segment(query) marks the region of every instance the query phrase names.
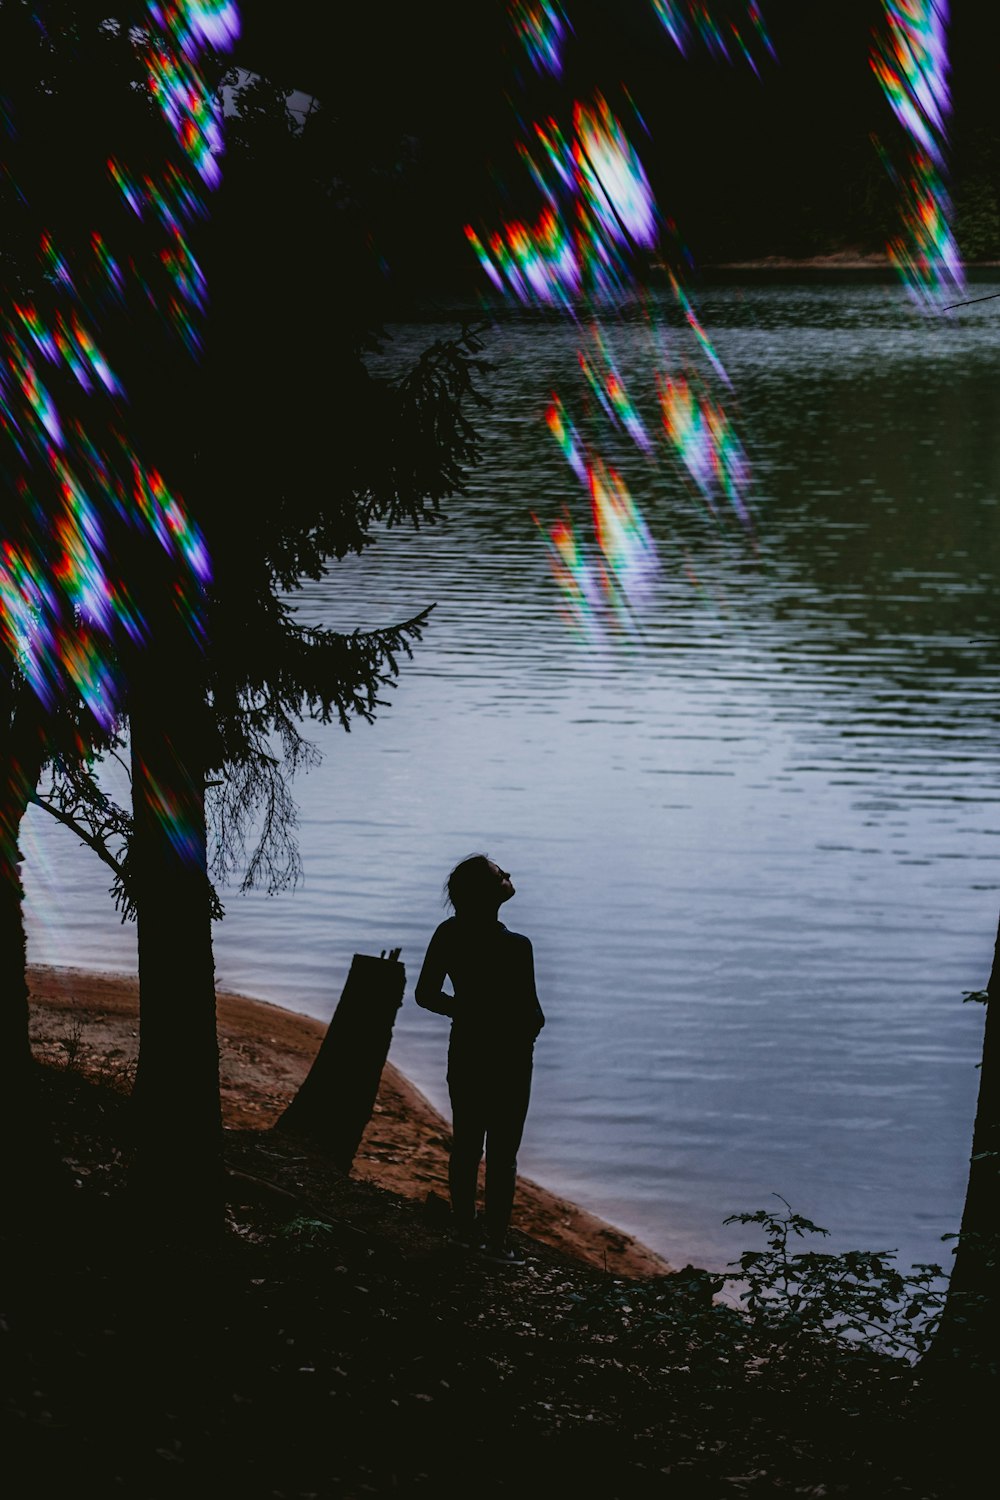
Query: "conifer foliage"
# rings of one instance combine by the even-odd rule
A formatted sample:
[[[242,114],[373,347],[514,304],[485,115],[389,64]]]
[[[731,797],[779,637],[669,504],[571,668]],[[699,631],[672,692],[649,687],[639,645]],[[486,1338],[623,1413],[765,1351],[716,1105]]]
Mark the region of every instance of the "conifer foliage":
[[[303,582],[372,542],[378,525],[429,522],[476,456],[471,419],[480,344],[471,329],[433,344],[401,377],[372,374],[366,361],[378,344],[383,292],[369,242],[372,214],[391,212],[392,179],[345,138],[333,107],[314,99],[305,114],[288,110],[289,88],[205,57],[206,86],[228,109],[221,188],[163,240],[184,199],[181,167],[150,88],[147,51],[157,45],[146,6],[84,1],[50,6],[2,3],[6,153],[0,191],[8,230],[0,257],[8,371],[40,328],[61,338],[51,410],[40,380],[21,380],[39,442],[33,450],[12,398],[0,410],[4,587],[23,602],[21,628],[3,636],[11,711],[5,718],[4,877],[11,913],[4,960],[24,981],[15,834],[44,762],[56,763],[57,779],[45,800],[66,818],[102,810],[84,787],[88,759],[126,728],[131,752],[132,813],[103,809],[103,827],[124,843],[114,856],[117,895],[137,910],[141,996],[140,1057],[136,1083],[137,1195],[163,1223],[201,1231],[220,1216],[220,1136],[211,923],[219,905],[210,881],[209,819],[222,835],[217,869],[230,874],[248,830],[261,817],[265,834],[251,853],[246,874],[276,889],[296,873],[287,776],[312,753],[301,724],[369,718],[425,625],[427,613],[368,632],[338,633],[299,619],[292,598]],[[53,634],[65,649],[46,659],[33,649],[50,595],[99,532],[104,571],[55,596]],[[89,466],[52,462],[54,409]],[[74,324],[64,296],[86,254],[93,284]],[[14,704],[31,704],[33,758],[14,753]],[[11,1012],[7,1055],[26,1058],[26,1007]],[[80,536],[66,538],[67,486],[80,500],[68,513]]]

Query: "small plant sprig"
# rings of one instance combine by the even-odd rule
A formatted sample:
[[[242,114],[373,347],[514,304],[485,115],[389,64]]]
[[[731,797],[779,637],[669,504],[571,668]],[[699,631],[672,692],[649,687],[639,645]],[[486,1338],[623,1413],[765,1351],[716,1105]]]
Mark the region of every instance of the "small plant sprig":
[[[300,1216],[287,1221],[278,1232],[280,1237],[291,1242],[292,1247],[297,1250],[307,1250],[319,1248],[328,1243],[334,1227],[325,1220],[304,1216]]]
[[[798,1352],[803,1341],[831,1335],[877,1354],[915,1359],[927,1352],[938,1326],[945,1299],[944,1271],[936,1264],[915,1264],[907,1275],[894,1265],[895,1251],[848,1251],[839,1254],[792,1250],[793,1240],[829,1232],[793,1211],[787,1201],[777,1194],[785,1212],[765,1209],[731,1215],[723,1222],[759,1225],[765,1233],[766,1249],[743,1252],[727,1279],[739,1286],[741,1304],[757,1331],[769,1335],[786,1357]]]
[[[70,1024],[65,1035],[59,1038],[59,1044],[63,1049],[66,1055],[66,1071],[72,1073],[79,1072],[82,1059],[83,1027],[79,1019],[74,1018]]]

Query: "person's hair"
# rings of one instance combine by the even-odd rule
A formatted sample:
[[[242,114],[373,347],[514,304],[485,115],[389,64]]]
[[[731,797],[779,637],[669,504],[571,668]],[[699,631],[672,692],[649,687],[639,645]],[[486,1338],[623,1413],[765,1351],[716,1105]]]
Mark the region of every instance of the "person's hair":
[[[477,853],[467,857],[454,868],[448,877],[445,887],[446,900],[454,909],[457,915],[482,905],[484,897],[494,895],[495,884],[488,855]]]

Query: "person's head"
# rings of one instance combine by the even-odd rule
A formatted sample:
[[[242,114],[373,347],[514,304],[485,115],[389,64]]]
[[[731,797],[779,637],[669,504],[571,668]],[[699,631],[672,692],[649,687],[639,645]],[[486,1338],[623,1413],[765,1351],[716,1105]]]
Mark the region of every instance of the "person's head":
[[[485,854],[474,854],[461,862],[453,869],[446,883],[447,899],[458,916],[494,916],[501,905],[515,894],[509,872],[504,871]]]

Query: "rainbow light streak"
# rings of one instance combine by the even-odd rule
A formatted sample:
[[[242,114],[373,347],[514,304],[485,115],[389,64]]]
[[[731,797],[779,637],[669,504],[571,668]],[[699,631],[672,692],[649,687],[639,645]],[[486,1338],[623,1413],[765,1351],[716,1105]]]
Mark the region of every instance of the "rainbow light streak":
[[[503,293],[505,289],[504,276],[472,226],[466,225],[464,232],[482,268],[498,292]]]
[[[589,470],[575,426],[567,416],[562,401],[555,392],[545,414],[546,424],[556,441],[564,457],[584,487],[589,487]]]
[[[68,630],[61,633],[59,638],[60,656],[66,673],[75,686],[84,702],[91,706],[113,702],[116,694],[116,684],[113,671],[93,636],[77,630]]]
[[[759,70],[754,51],[766,53],[773,61],[776,55],[765,25],[759,4],[754,0],[730,0],[729,4],[709,4],[702,0],[652,0],[654,10],[671,39],[686,59],[700,42],[714,58],[732,63],[742,57],[759,77]],[[727,18],[713,16],[713,11],[728,11]]]
[[[945,290],[950,294],[964,285],[963,271],[951,227],[951,204],[944,180],[948,117],[951,105],[948,83],[947,27],[949,15],[948,0],[883,0],[886,27],[873,38],[870,62],[890,106],[910,141],[905,167],[896,169],[883,151],[883,160],[900,196],[901,233],[887,244],[888,255],[916,301],[932,304]]]
[[[187,517],[179,500],[169,492],[160,474],[154,470],[147,470],[133,458],[133,495],[137,514],[142,517],[165,551],[170,555],[183,559],[189,569],[200,582],[207,583],[211,576],[211,567],[207,549],[200,534]]]
[[[600,459],[596,459],[590,469],[590,483],[592,518],[599,548],[607,564],[615,586],[626,596],[633,596],[638,587],[648,582],[657,565],[655,544],[647,526],[636,507],[622,477],[613,468],[606,468]]]
[[[127,203],[142,221],[150,214],[162,225],[167,237],[167,243],[160,253],[161,262],[173,281],[178,293],[161,309],[187,349],[195,357],[200,351],[201,341],[194,315],[203,313],[207,303],[207,281],[184,236],[186,225],[206,212],[205,203],[187,184],[172,164],[168,166],[160,183],[147,176],[139,182],[114,158],[109,158],[107,165],[109,174]],[[116,264],[109,262],[109,274],[121,273]]]
[[[62,558],[55,563],[54,572],[64,592],[84,621],[105,632],[110,632],[113,615],[113,591],[99,561],[104,549],[101,527],[94,507],[78,480],[65,464],[57,463],[63,511],[56,519],[54,533],[62,549]]]
[[[571,517],[567,512],[547,529],[535,514],[531,516],[546,542],[551,573],[563,597],[566,622],[582,634],[591,634],[598,624],[602,593],[592,566],[587,560],[576,535]]]
[[[606,415],[613,424],[617,424],[616,411],[605,388],[605,384],[597,370],[583,350],[578,350],[577,357],[580,369],[586,381]]]
[[[471,225],[464,232],[493,288],[528,304],[553,304],[572,310],[580,298],[612,299],[631,289],[635,253],[655,250],[662,226],[647,175],[622,126],[599,92],[590,102],[574,102],[571,128],[565,132],[552,116],[534,125],[529,143],[518,143],[518,153],[544,203],[536,224],[508,221],[499,232],[481,236]],[[587,491],[599,562],[590,564],[567,513],[548,530],[533,516],[546,541],[551,569],[573,624],[593,628],[610,606],[626,626],[632,623],[630,604],[654,576],[659,564],[653,538],[621,474],[587,451],[558,394],[554,392],[544,419],[566,461]],[[748,527],[749,515],[743,496],[750,470],[730,421],[698,377],[657,380],[666,435],[713,516],[723,498]],[[683,52],[698,35],[716,55],[730,59],[741,53],[757,71],[751,46],[773,54],[757,4],[746,4],[739,24],[716,27],[706,5],[657,5],[659,15]],[[652,452],[653,442],[628,392],[599,328],[594,326],[594,348],[577,352],[581,373],[611,424],[624,430],[644,453]],[[671,272],[672,290],[702,353],[717,378],[728,387],[731,380],[683,287]],[[531,6],[511,7],[526,14]]]
[[[198,864],[203,856],[203,847],[185,809],[177,797],[167,789],[151,774],[148,766],[144,762],[142,779],[148,795],[152,812],[161,825],[169,841],[182,860],[189,864]]]
[[[147,13],[154,29],[166,42],[153,44],[146,64],[152,93],[183,149],[208,188],[216,188],[222,175],[216,156],[223,146],[221,109],[198,68],[202,53],[230,51],[241,31],[238,7],[234,0],[147,0]]]
[[[693,307],[686,293],[674,274],[670,271],[669,276],[673,292],[688,324],[695,336],[699,346],[715,372],[725,385],[732,388],[732,382],[711,340]]]
[[[154,537],[180,570],[173,586],[177,604],[194,634],[201,634],[201,588],[212,574],[204,539],[160,474],[142,463],[118,428],[126,395],[80,309],[86,293],[95,304],[124,306],[130,280],[155,304],[155,295],[131,260],[126,273],[99,232],[92,232],[87,260],[72,268],[47,231],[41,235],[38,256],[48,317],[35,302],[9,305],[0,327],[0,431],[24,470],[14,479],[18,504],[6,507],[0,549],[0,640],[42,702],[52,708],[69,681],[100,724],[111,728],[117,714],[112,642],[118,632],[138,644],[146,637],[144,619],[122,580],[108,574],[112,553],[107,524],[122,524]],[[160,258],[173,289],[164,312],[192,353],[199,347],[194,319],[206,304],[205,278],[185,239],[185,228],[207,210],[203,191],[218,183],[222,117],[199,69],[202,53],[230,48],[239,31],[238,7],[230,0],[179,0],[158,4],[145,7],[154,33],[134,36],[146,59],[149,86],[191,169],[186,173],[168,161],[158,181],[148,176],[139,181],[113,157],[107,163],[109,174],[133,214],[159,224],[167,237]],[[38,364],[67,368],[89,398],[84,421],[62,416]],[[169,836],[186,858],[195,852],[182,829]],[[165,802],[160,811],[169,833],[173,814]]]
[[[155,25],[173,36],[184,57],[193,61],[201,51],[223,52],[231,50],[239,36],[241,27],[238,5],[235,0],[172,0],[164,0],[164,4],[148,0],[147,9]]]
[[[910,177],[902,180],[894,173],[899,193],[904,232],[887,243],[887,255],[917,301],[927,304],[933,303],[946,289],[949,294],[964,287],[964,272],[948,219],[950,204],[944,185],[926,162],[918,160]]]
[[[148,75],[153,94],[178,140],[207,186],[215,188],[221,179],[221,170],[216,159],[222,148],[222,128],[214,101],[192,66],[181,56],[159,47],[152,49],[148,64]]]
[[[538,188],[546,198],[554,200],[560,187],[572,196],[578,189],[578,177],[572,141],[567,140],[554,118],[550,117],[543,123],[536,123],[534,129],[535,135],[543,153],[543,161],[556,175],[559,187],[551,189],[547,174],[537,163],[524,143],[519,142],[517,148]]]
[[[584,377],[611,421],[624,429],[641,450],[648,453],[652,450],[652,443],[642,420],[630,399],[623,382],[599,330],[594,330],[594,340],[602,368],[600,372],[582,351],[578,351],[578,361]]]
[[[555,393],[546,411],[546,423],[570,466],[589,494],[595,537],[606,566],[602,571],[605,596],[617,605],[649,580],[657,565],[655,544],[619,472],[606,466],[599,457],[591,460],[580,442],[574,426],[566,414],[561,400]],[[593,607],[593,574],[585,563],[568,515],[547,535],[554,577],[565,595],[578,606],[584,600]]]
[[[24,424],[18,422],[10,396],[16,398],[14,391],[16,385],[25,403],[36,434],[36,444],[48,455],[56,448],[62,448],[65,442],[58,412],[48,391],[38,378],[34,363],[24,342],[8,335],[6,365],[15,378],[13,383],[8,382],[5,371],[0,368],[0,390],[4,390],[3,410],[5,421],[9,421],[24,436]]]
[[[562,52],[568,31],[572,29],[558,0],[536,0],[535,4],[527,0],[512,0],[509,9],[511,24],[537,73],[547,72],[557,79],[561,76],[563,63]]]
[[[26,327],[35,345],[49,362],[55,364],[62,358],[85,391],[90,392],[94,389],[91,376],[95,374],[101,385],[112,395],[122,395],[122,386],[114,375],[87,329],[80,321],[74,310],[67,319],[60,312],[55,315],[54,330],[50,333],[45,327],[34,306],[22,307],[15,304],[14,311]]]
[[[137,186],[129,177],[125,170],[113,156],[107,160],[107,167],[109,174],[128,204],[139,219],[143,218],[143,198]]]
[[[576,102],[573,116],[576,135],[574,154],[578,169],[580,185],[590,208],[609,242],[652,249],[657,240],[657,213],[648,178],[620,123],[611,112],[604,98],[598,92],[592,108]]]
[[[71,321],[70,336],[83,359],[111,395],[123,395],[123,387],[110,369],[87,330],[74,315]],[[84,384],[90,378],[84,374]]]
[[[651,249],[656,241],[658,220],[654,199],[644,171],[621,126],[599,93],[591,105],[574,105],[572,139],[568,139],[552,118],[535,127],[535,152],[521,142],[518,150],[545,203],[535,225],[512,220],[484,240],[471,225],[464,232],[486,275],[498,291],[509,292],[526,304],[553,304],[566,307],[586,293],[602,297],[622,294],[629,283],[628,255],[638,249]]]
[[[592,290],[596,301],[613,301],[623,296],[629,289],[631,273],[625,256],[600,233],[585,204],[580,203],[577,210],[578,235],[583,283]]]
[[[711,514],[717,516],[716,499],[721,496],[726,499],[744,526],[749,527],[751,522],[744,496],[751,475],[745,452],[724,410],[684,375],[674,378],[666,377],[658,382],[663,424],[668,440],[689,473]]]
[[[102,236],[95,231],[92,235],[92,246],[99,271],[99,278],[111,292],[114,299],[120,301],[124,299],[125,285],[125,278],[119,264],[111,254]]]
[[[75,288],[65,260],[58,254],[48,233],[43,233],[41,237],[39,257],[44,275],[72,292]]]
[[[59,360],[59,351],[55,340],[45,327],[43,322],[32,305],[23,307],[14,302],[14,312],[27,329],[33,341],[38,349],[51,364]]]
[[[55,702],[58,677],[54,680],[51,673],[51,659],[43,624],[57,612],[58,602],[52,589],[39,577],[33,558],[10,542],[5,542],[0,550],[0,637],[9,656],[19,664],[32,689],[47,708]]]
[[[882,0],[887,24],[884,36],[875,36],[870,63],[900,124],[916,145],[932,158],[938,167],[943,167],[947,117],[951,107],[947,78],[947,40],[948,0]]]
[[[582,292],[582,270],[575,246],[566,233],[565,227],[552,209],[546,208],[534,227],[519,221],[511,221],[484,246],[470,225],[465,232],[484,270],[499,291],[511,291],[523,303],[554,303],[566,306]]]

